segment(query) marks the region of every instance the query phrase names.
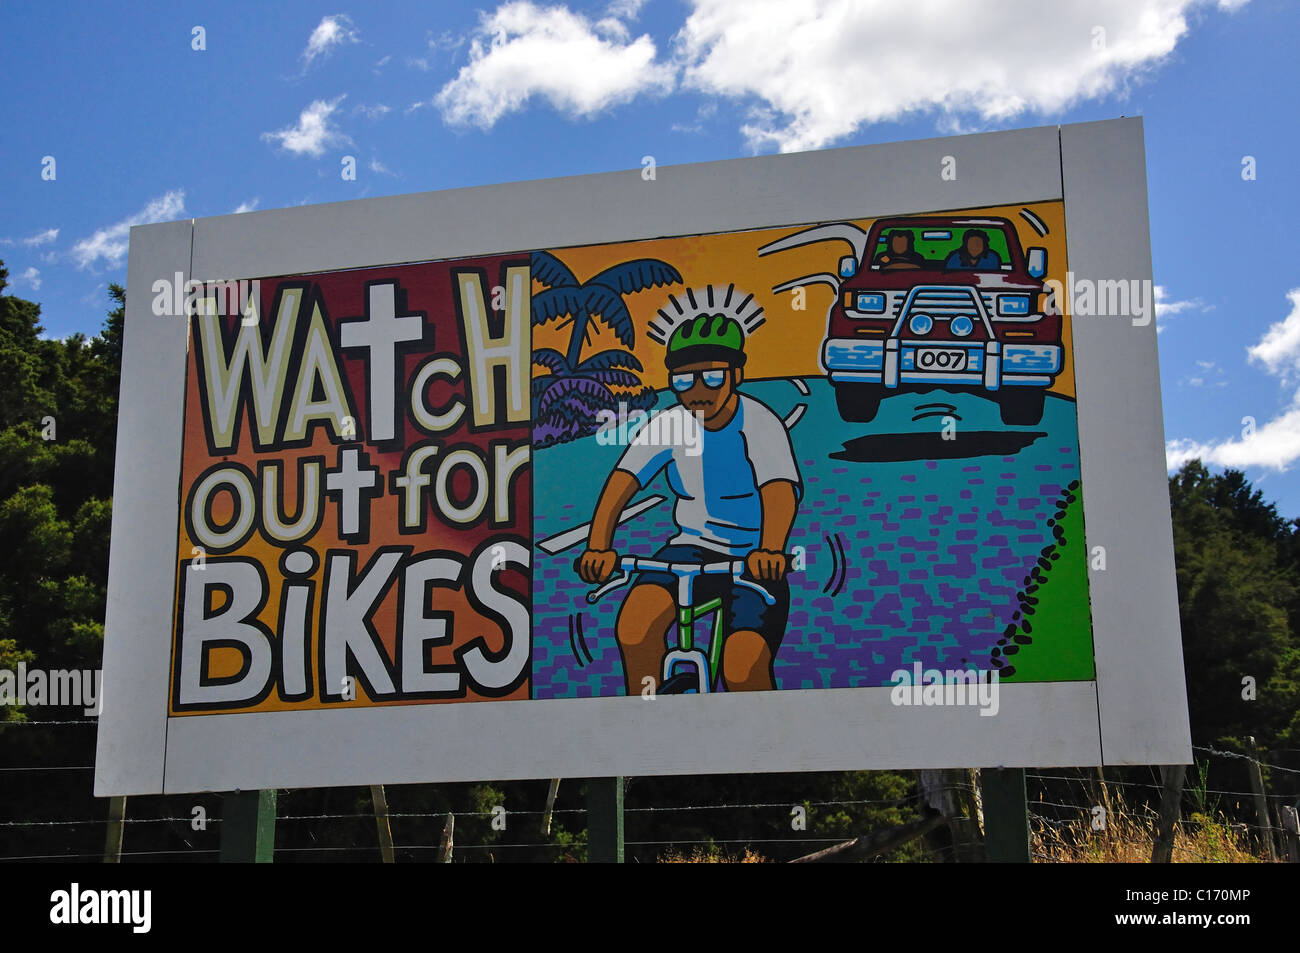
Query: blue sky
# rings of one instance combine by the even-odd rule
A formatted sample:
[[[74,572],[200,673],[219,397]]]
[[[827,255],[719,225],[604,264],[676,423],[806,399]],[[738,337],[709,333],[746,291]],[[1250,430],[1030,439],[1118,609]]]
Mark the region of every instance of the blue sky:
[[[95,333],[101,327],[110,282],[125,283],[127,228],[133,223],[638,167],[646,154],[665,164],[1137,115],[1145,121],[1167,455],[1172,466],[1191,456],[1243,470],[1287,516],[1300,516],[1300,246],[1288,220],[1300,207],[1297,173],[1300,5],[1291,0],[1038,0],[869,2],[777,0],[617,0],[613,2],[339,5],[229,2],[185,4],[9,3],[0,17],[5,96],[0,101],[0,255],[10,273],[8,292],[40,302],[48,334]],[[340,177],[343,156],[356,157],[356,180]],[[43,179],[44,157],[54,157],[54,180]]]

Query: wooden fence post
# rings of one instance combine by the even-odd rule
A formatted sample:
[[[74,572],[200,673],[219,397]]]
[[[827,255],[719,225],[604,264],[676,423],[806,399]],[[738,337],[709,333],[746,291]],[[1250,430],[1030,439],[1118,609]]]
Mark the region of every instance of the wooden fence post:
[[[1261,829],[1260,841],[1270,862],[1276,860],[1271,817],[1268,807],[1254,736],[1247,736],[1249,754],[1248,769],[1258,823]]]
[[[1293,863],[1300,863],[1300,814],[1294,806],[1284,805],[1279,808],[1288,862]]]
[[[948,769],[938,770],[924,769],[917,772],[920,799],[925,806],[938,812],[945,820],[945,828],[938,830],[930,829],[927,834],[927,842],[932,851],[951,851],[951,857],[946,859],[960,864],[985,861],[984,841],[981,826],[982,817],[979,793],[979,771],[966,769]]]
[[[383,785],[371,785],[370,787],[381,852],[382,862],[391,864],[395,862],[395,853],[391,830],[385,791]]]
[[[1186,770],[1186,765],[1161,766],[1163,785],[1157,831],[1153,844],[1151,863],[1171,863],[1176,827],[1180,814],[1181,799]]]
[[[557,798],[559,785],[561,779],[555,778],[550,780],[542,821],[541,832],[544,837],[549,836],[551,828],[554,805]]]
[[[1101,798],[1101,806],[1104,810],[1104,825],[1101,832],[1103,837],[1109,837],[1110,826],[1114,817],[1112,802],[1102,766],[1097,766],[1095,770],[1098,779]]]
[[[120,863],[123,839],[126,802],[126,796],[115,796],[109,798],[109,812],[103,863]]]
[[[454,827],[454,814],[449,813],[445,824],[439,851],[439,862],[446,863],[451,863],[453,855]]]

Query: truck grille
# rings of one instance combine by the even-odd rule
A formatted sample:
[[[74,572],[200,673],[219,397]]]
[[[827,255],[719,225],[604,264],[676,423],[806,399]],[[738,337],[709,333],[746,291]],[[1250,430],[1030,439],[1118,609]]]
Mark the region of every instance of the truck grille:
[[[978,319],[978,315],[971,312],[976,308],[971,291],[956,289],[950,291],[928,290],[915,293],[908,313],[922,312],[931,315],[937,319],[947,319],[960,314],[966,314]]]

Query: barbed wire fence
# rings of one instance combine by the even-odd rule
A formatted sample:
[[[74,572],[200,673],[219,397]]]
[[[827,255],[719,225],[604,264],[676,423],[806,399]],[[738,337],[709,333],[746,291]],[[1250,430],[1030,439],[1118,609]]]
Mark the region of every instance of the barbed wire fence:
[[[92,796],[95,719],[0,722],[0,842],[0,861],[98,861],[113,853],[122,861],[213,862],[220,853],[222,794],[131,797],[121,818],[112,817],[111,800]],[[628,859],[792,859],[838,845],[869,831],[853,824],[866,816],[892,816],[898,825],[924,816],[915,781],[904,796],[885,798],[727,800],[722,803],[649,803],[636,793],[647,786],[663,788],[670,779],[656,778],[657,786],[630,781],[624,813]],[[476,809],[418,809],[432,797],[477,788],[480,801],[494,793],[493,785],[389,785],[385,820],[391,826],[392,858],[400,862],[459,861],[575,861],[585,858],[587,811],[579,796],[580,778],[560,784],[567,796],[547,809],[541,794],[531,803],[482,804]],[[1245,859],[1300,859],[1300,842],[1293,824],[1300,804],[1300,750],[1280,748],[1254,759],[1248,754],[1199,745],[1193,747],[1196,762],[1181,792],[1183,835],[1170,843],[1174,862],[1209,862]],[[1159,813],[1152,807],[1166,786],[1153,768],[1151,781],[1135,780],[1141,769],[1126,769],[1126,778],[1105,778],[1101,771],[1057,768],[1026,771],[1031,839],[1034,860],[1117,859],[1117,846],[1127,834],[1156,829]],[[365,788],[280,791],[276,817],[275,861],[379,860],[383,852],[376,826],[376,805]],[[1210,786],[1210,765],[1257,766],[1269,775],[1269,790]],[[927,839],[903,859],[945,861],[958,860],[958,845]],[[929,798],[943,789],[971,793],[967,785],[927,788]],[[50,782],[72,773],[77,781]]]

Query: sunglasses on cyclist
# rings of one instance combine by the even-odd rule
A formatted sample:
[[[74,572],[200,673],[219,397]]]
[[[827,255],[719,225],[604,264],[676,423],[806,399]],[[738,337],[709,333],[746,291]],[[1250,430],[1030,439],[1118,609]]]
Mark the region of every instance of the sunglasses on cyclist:
[[[678,393],[684,393],[693,387],[697,379],[702,379],[705,386],[713,391],[722,387],[728,376],[729,369],[720,369],[690,372],[675,373],[671,375],[670,383],[673,390]]]

